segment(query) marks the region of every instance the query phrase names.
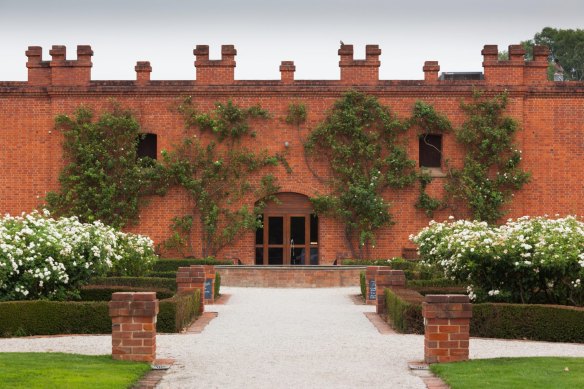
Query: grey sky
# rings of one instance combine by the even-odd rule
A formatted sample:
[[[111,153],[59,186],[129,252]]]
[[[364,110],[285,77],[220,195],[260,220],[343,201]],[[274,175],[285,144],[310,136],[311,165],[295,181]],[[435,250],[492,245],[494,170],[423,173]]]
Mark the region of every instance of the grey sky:
[[[48,51],[53,44],[67,45],[69,58],[75,58],[76,44],[90,44],[94,50],[92,79],[135,79],[134,66],[137,60],[151,60],[153,79],[194,79],[193,48],[198,44],[209,44],[212,58],[220,58],[220,44],[234,44],[238,51],[236,73],[236,79],[279,79],[280,60],[294,60],[296,65],[296,79],[339,79],[338,56],[339,40],[355,45],[355,58],[363,58],[365,44],[379,44],[382,50],[380,75],[382,79],[423,79],[422,67],[425,60],[439,60],[442,71],[480,71],[482,59],[480,52],[484,44],[498,44],[501,49],[529,38],[546,26],[561,28],[584,28],[584,0],[446,0],[436,1],[352,0],[291,0],[287,1],[267,0],[236,1],[232,0],[97,0],[0,0],[0,36],[3,44],[0,53],[0,80],[26,80],[25,51],[29,45],[43,46],[45,60],[50,58]]]

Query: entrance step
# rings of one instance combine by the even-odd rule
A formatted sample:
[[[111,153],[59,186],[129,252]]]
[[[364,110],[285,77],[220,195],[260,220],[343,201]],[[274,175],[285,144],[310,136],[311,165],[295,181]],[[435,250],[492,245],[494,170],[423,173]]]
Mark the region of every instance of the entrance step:
[[[360,272],[365,271],[366,267],[362,266],[323,266],[216,266],[216,270],[221,276],[221,286],[248,287],[300,288],[322,288],[359,286],[360,282]]]

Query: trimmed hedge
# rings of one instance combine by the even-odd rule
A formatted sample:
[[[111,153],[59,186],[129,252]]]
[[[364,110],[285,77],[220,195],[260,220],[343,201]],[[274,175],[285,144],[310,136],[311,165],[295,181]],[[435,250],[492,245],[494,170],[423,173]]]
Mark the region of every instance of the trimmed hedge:
[[[215,273],[214,290],[214,298],[218,298],[220,296],[221,278],[220,274],[217,272]]]
[[[389,267],[393,270],[403,270],[406,277],[406,279],[431,279],[437,276],[436,272],[429,268],[422,266],[420,262],[407,260],[402,258],[397,257],[392,259],[364,260],[347,259],[342,261],[342,265],[347,266],[385,266]]]
[[[108,301],[72,302],[62,302],[39,300],[35,301],[22,301],[0,302],[0,337],[67,334],[111,334],[111,320],[109,316]],[[179,332],[190,323],[198,314],[200,307],[200,291],[196,290],[193,294],[178,295],[159,301],[160,308],[157,320],[157,332],[174,333]]]
[[[405,333],[424,334],[424,328],[422,314],[422,304],[424,297],[417,292],[413,290],[402,288],[385,288],[385,296],[388,313],[388,320],[399,333]]]
[[[473,317],[470,324],[470,336],[495,338],[516,339],[525,339],[543,341],[584,343],[584,308],[550,305],[534,305],[499,303],[485,303],[481,304],[473,304]]]
[[[466,289],[466,285],[462,285],[458,282],[450,279],[444,278],[439,278],[437,279],[431,279],[407,280],[407,287],[413,289],[422,288],[426,288],[433,287],[431,288],[453,287],[458,287]]]
[[[118,292],[156,292],[156,297],[160,300],[170,298],[174,296],[174,292],[169,289],[163,288],[145,288],[121,286],[88,285],[81,288],[80,291],[80,296],[82,301],[110,301],[113,293]]]
[[[175,279],[176,277],[176,271],[159,271],[155,272],[149,272],[146,277],[163,278],[170,278]]]
[[[36,301],[13,301],[0,303],[0,333],[1,337],[39,335],[72,334],[102,334],[111,333],[111,320],[108,314],[108,302],[63,302],[38,300]]]
[[[366,293],[367,287],[366,282],[367,284],[366,277],[366,273],[367,272],[363,271],[361,272],[360,273],[360,286],[362,298],[365,300],[366,298]]]
[[[176,272],[179,267],[187,267],[193,265],[233,265],[233,263],[229,261],[223,261],[212,259],[159,259],[153,264],[152,272],[167,272],[172,271]]]
[[[97,277],[91,279],[89,285],[114,286],[123,286],[143,288],[165,289],[169,289],[176,292],[176,280],[167,278],[145,277]]]
[[[159,306],[159,313],[157,319],[157,332],[168,333],[173,333],[180,332],[194,320],[198,315],[200,309],[201,299],[201,294],[200,290],[196,290],[191,294],[186,294],[176,295],[172,298],[160,301]]]

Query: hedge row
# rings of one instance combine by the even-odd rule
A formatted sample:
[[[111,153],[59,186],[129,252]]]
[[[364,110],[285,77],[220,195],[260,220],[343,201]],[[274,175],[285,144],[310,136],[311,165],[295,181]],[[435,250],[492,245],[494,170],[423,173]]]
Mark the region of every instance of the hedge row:
[[[176,291],[176,280],[167,278],[145,277],[97,277],[90,280],[90,285],[113,286],[124,286],[142,288],[167,289],[174,291]]]
[[[407,333],[423,334],[424,330],[422,314],[422,308],[421,304],[424,298],[421,294],[413,290],[404,288],[385,288],[385,296],[388,313],[388,319],[393,326],[398,332]]]
[[[37,335],[72,334],[100,334],[111,333],[111,319],[108,314],[108,302],[62,302],[41,300],[33,301],[13,301],[0,303],[0,335],[3,337]]]
[[[81,301],[110,301],[113,293],[118,292],[156,292],[156,297],[160,300],[170,298],[176,293],[166,288],[146,288],[122,286],[113,286],[91,285],[81,287],[80,292]]]
[[[22,301],[0,302],[0,337],[40,335],[71,334],[111,334],[111,320],[109,316],[108,301],[76,302],[62,302],[39,300],[35,301]],[[157,320],[157,331],[171,333],[179,332],[193,320],[199,312],[200,304],[200,291],[196,290],[193,294],[177,295],[168,299],[160,300],[159,304],[160,308]]]
[[[223,261],[212,259],[160,259],[153,264],[152,272],[168,272],[172,271],[176,272],[179,267],[187,267],[193,265],[232,265],[233,263],[229,261]]]
[[[214,290],[214,298],[218,298],[220,296],[221,278],[220,274],[217,272],[215,273]]]
[[[534,305],[499,303],[485,303],[481,304],[473,304],[473,317],[470,324],[470,336],[482,337],[514,339],[525,339],[542,341],[584,343],[584,308],[550,305]]]
[[[186,294],[176,295],[169,299],[159,301],[159,313],[157,319],[157,332],[166,333],[175,333],[180,332],[194,320],[199,313],[201,301],[201,294],[200,290],[196,290],[191,294]]]
[[[366,278],[366,274],[363,270],[361,273],[360,271],[360,283],[361,295],[364,300],[365,300],[367,296],[366,295],[367,286],[366,283],[367,283]]]
[[[476,337],[515,339],[525,339],[543,341],[584,343],[584,309],[580,308],[554,305],[540,305],[493,303],[485,303],[483,304],[472,304],[473,316],[470,323],[470,335]],[[417,333],[421,335],[424,331],[421,305],[424,297],[415,290],[397,288],[393,289],[385,288],[385,295],[388,312],[388,320],[399,333]],[[442,290],[442,295],[446,292]]]
[[[345,266],[386,266],[394,270],[403,270],[407,280],[425,280],[434,278],[438,275],[433,269],[423,266],[420,262],[407,260],[402,258],[394,258],[386,260],[385,259],[373,260],[355,260],[351,259],[343,260],[342,263]]]

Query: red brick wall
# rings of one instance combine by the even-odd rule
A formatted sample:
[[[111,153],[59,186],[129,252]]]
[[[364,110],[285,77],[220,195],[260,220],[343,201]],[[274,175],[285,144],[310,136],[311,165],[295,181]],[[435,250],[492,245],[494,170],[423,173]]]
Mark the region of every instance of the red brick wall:
[[[487,45],[483,51],[485,81],[440,81],[436,79],[439,65],[436,61],[426,62],[425,79],[409,81],[378,80],[380,50],[375,46],[368,46],[365,60],[353,59],[353,46],[345,45],[340,50],[340,81],[294,80],[294,65],[290,62],[283,63],[281,80],[267,81],[233,80],[236,50],[231,46],[223,46],[221,60],[210,60],[205,45],[196,48],[196,81],[149,81],[150,65],[144,62],[136,66],[138,81],[91,81],[91,47],[78,46],[76,60],[66,60],[63,47],[55,46],[51,51],[52,61],[42,61],[41,48],[31,46],[28,51],[29,82],[0,82],[0,168],[0,212],[14,214],[38,208],[48,191],[58,189],[58,175],[63,163],[61,148],[62,135],[53,129],[55,116],[62,113],[70,114],[82,104],[98,112],[110,107],[111,98],[134,111],[144,131],[158,135],[158,151],[171,148],[183,138],[185,131],[181,116],[169,108],[186,96],[190,96],[199,110],[211,110],[215,102],[230,99],[244,107],[259,104],[272,114],[269,120],[256,120],[251,124],[259,136],[246,142],[248,146],[286,154],[294,173],[288,175],[282,167],[272,168],[284,192],[294,192],[310,196],[326,193],[327,188],[313,176],[305,161],[302,144],[312,129],[325,118],[327,109],[350,87],[375,95],[401,118],[409,117],[415,102],[420,99],[433,105],[457,126],[466,119],[460,108],[460,99],[469,99],[477,88],[491,94],[509,91],[509,112],[523,127],[516,137],[524,157],[523,167],[532,172],[532,182],[516,195],[509,207],[508,217],[549,214],[584,213],[584,190],[582,176],[584,169],[584,83],[554,83],[546,80],[547,50],[537,48],[534,62],[523,62],[520,48],[510,46],[511,60],[499,61],[495,54],[497,49]],[[383,258],[400,255],[403,247],[411,247],[407,237],[427,225],[429,218],[414,206],[418,193],[417,186],[399,191],[387,191],[386,198],[391,202],[396,224],[379,232],[376,247],[369,252],[370,257]],[[141,213],[140,223],[127,230],[147,234],[159,243],[170,235],[169,226],[172,217],[185,215],[191,207],[185,193],[175,187],[164,197],[154,197]],[[337,257],[349,251],[345,243],[342,223],[323,217],[320,221],[320,263],[332,264]],[[254,233],[248,233],[219,255],[223,258],[237,258],[246,263],[254,263]],[[307,106],[308,120],[299,130],[285,123],[288,105],[294,102],[302,102]],[[445,157],[455,165],[460,165],[462,153],[451,135],[445,135],[443,146]],[[413,129],[403,136],[411,159],[418,159],[417,132]],[[438,178],[428,187],[431,194],[442,194],[443,179]],[[200,255],[197,224],[193,232],[194,255]],[[443,220],[454,211],[444,210],[435,215],[436,220]],[[315,164],[311,168],[326,175],[326,167]],[[250,197],[245,202],[251,206],[257,199]]]

